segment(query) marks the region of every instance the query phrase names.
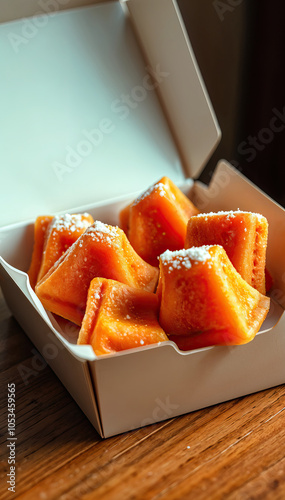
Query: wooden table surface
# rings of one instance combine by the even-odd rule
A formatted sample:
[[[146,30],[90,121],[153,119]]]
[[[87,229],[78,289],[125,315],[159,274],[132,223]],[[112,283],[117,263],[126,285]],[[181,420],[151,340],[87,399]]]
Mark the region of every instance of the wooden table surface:
[[[0,292],[1,372],[1,499],[20,498],[31,500],[52,499],[111,499],[118,500],[141,499],[145,500],[168,499],[231,499],[285,499],[285,386],[277,387],[117,436],[105,440],[101,439],[77,405],[48,366],[37,356],[37,352],[11,314]],[[16,388],[16,437],[15,446],[16,478],[15,493],[8,490],[7,476],[9,459],[7,415],[7,385],[13,383]]]

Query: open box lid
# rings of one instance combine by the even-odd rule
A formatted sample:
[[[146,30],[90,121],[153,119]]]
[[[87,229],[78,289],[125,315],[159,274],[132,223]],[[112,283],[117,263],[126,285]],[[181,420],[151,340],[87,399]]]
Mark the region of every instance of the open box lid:
[[[33,220],[37,215],[64,211],[145,189],[165,174],[178,184],[187,176],[194,177],[200,172],[220,140],[220,131],[185,30],[175,0],[129,0],[123,4],[115,1],[58,12],[50,7],[48,2],[37,3],[37,9],[32,17],[1,23],[0,28],[0,58],[2,62],[1,97],[1,131],[0,135],[1,171],[0,226],[24,220]],[[33,2],[27,2],[27,15],[31,15]],[[53,5],[67,3],[54,0]],[[72,7],[83,4],[74,1]],[[170,130],[175,130],[175,138]],[[134,27],[140,41],[136,38]]]

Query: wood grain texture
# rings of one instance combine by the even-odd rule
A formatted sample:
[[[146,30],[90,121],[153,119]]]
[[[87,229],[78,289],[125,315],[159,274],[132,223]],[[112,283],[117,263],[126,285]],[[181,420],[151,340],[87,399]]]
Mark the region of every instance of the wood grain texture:
[[[87,419],[33,346],[10,313],[0,294],[0,333],[1,401],[0,405],[1,425],[1,499],[19,498],[31,500],[46,499],[62,500],[79,499],[141,500],[215,499],[244,500],[285,499],[285,386],[277,387],[218,405],[104,440],[100,438]],[[16,493],[9,492],[7,488],[8,455],[7,442],[7,383],[16,383]]]

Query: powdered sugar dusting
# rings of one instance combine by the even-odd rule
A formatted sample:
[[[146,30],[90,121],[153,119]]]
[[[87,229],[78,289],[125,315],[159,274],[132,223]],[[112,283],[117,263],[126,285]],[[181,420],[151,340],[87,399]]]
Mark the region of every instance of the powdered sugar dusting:
[[[115,236],[117,233],[116,229],[118,229],[114,226],[110,226],[100,221],[96,220],[90,229],[95,231],[107,234],[113,236]]]
[[[175,269],[180,269],[184,268],[189,269],[191,268],[193,263],[201,262],[205,262],[211,258],[209,251],[210,246],[208,245],[197,247],[192,247],[188,249],[183,249],[175,251],[166,250],[160,257],[163,265],[169,265],[168,269],[170,273]]]
[[[87,218],[90,214],[82,214],[84,215],[76,214],[65,214],[63,215],[57,215],[53,217],[52,227],[58,231],[65,231],[74,232],[78,230],[82,230],[84,231],[90,226],[91,222]]]
[[[85,234],[90,236],[95,240],[99,241],[103,241],[109,245],[116,245],[116,239],[118,238],[118,234],[119,228],[116,226],[110,226],[100,221],[96,220],[88,229]]]
[[[201,217],[207,220],[209,216],[210,217],[218,216],[222,215],[227,217],[228,219],[233,218],[240,214],[251,214],[256,216],[259,220],[264,219],[264,216],[258,213],[255,213],[247,211],[243,211],[238,209],[239,210],[233,211],[221,211],[204,213],[200,213],[195,216],[197,217]]]
[[[137,204],[151,194],[152,192],[157,191],[158,191],[158,194],[162,197],[166,195],[166,189],[163,183],[159,182],[153,185],[138,197],[137,197],[133,203],[133,206],[137,205]]]

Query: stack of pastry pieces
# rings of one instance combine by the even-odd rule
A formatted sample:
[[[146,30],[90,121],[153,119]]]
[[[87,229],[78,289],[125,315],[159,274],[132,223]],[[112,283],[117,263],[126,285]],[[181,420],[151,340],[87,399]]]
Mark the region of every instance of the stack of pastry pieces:
[[[183,351],[209,345],[239,344],[251,341],[258,331],[268,312],[270,301],[265,294],[265,262],[268,224],[264,217],[250,212],[222,212],[202,214],[184,194],[168,178],[164,177],[119,213],[121,228],[90,220],[84,230],[63,250],[62,246],[55,259],[40,273],[38,269],[35,290],[46,309],[80,326],[78,344],[91,344],[97,355],[107,354],[172,339]],[[48,255],[48,234],[51,234],[51,222],[47,217],[44,221],[47,225],[46,236],[35,228],[35,244],[34,255]],[[31,269],[40,267],[32,262]]]
[[[34,247],[30,267],[28,271],[31,286],[34,289],[36,285],[55,263],[89,226],[94,222],[93,217],[89,214],[86,213],[82,214],[66,214],[54,216],[38,216],[34,225]]]
[[[213,345],[234,345],[246,343],[252,340],[260,328],[269,310],[270,300],[265,294],[265,269],[268,226],[266,218],[258,214],[239,211],[222,212],[199,214],[189,219],[184,249],[176,252],[167,251],[160,256],[160,278],[157,292],[160,298],[160,323],[170,338],[183,350],[188,350]]]
[[[100,221],[94,221],[59,258],[41,279],[36,282],[35,291],[45,308],[51,312],[76,324],[81,327],[78,343],[91,343],[96,354],[100,355],[167,340],[167,336],[158,323],[158,299],[154,292],[157,284],[158,276],[158,268],[152,266],[147,263],[135,252],[122,229],[105,224]]]
[[[159,254],[168,248],[176,249],[182,248],[185,242],[188,217],[199,212],[187,197],[167,178],[163,177],[160,181],[156,183],[120,213],[121,227],[107,225],[100,221],[96,221],[85,230],[36,283],[35,291],[46,309],[80,326],[78,344],[91,343],[96,354],[100,355],[168,340],[167,336],[158,322],[159,308],[159,299],[156,293],[159,271]],[[35,249],[39,246],[37,240],[35,231]]]

